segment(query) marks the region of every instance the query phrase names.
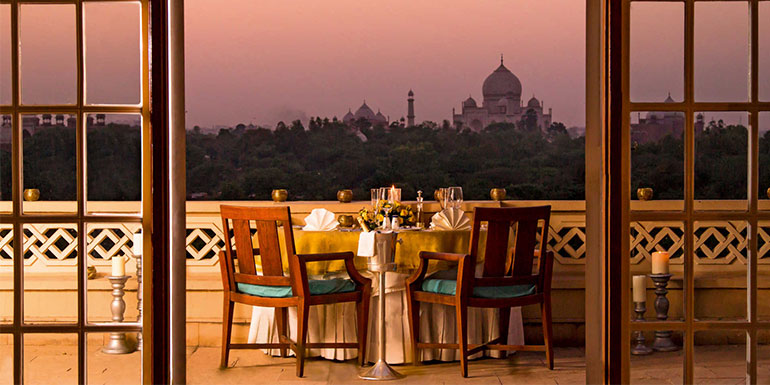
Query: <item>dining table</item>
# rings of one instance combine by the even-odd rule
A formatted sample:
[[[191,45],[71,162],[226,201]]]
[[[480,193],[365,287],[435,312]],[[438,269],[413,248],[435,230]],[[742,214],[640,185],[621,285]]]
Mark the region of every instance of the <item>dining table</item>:
[[[457,230],[409,229],[397,229],[397,244],[395,254],[396,271],[386,273],[385,307],[387,361],[392,364],[401,364],[413,361],[405,289],[405,281],[420,265],[419,251],[468,253],[470,241],[470,229]],[[356,310],[354,303],[343,303],[313,306],[310,311],[308,333],[309,342],[357,342]],[[361,230],[340,228],[328,231],[309,231],[297,226],[292,230],[296,254],[306,254],[350,251],[356,254]],[[420,334],[422,342],[457,343],[457,333],[454,308],[450,306],[424,303],[420,308]],[[470,308],[469,312],[468,329],[470,343],[482,343],[498,336],[498,309],[486,309]],[[248,338],[249,343],[277,342],[278,338],[273,309],[254,306],[252,312]],[[376,279],[372,279],[373,285],[369,319],[367,361],[376,362],[378,354],[376,326],[380,297]],[[308,278],[313,279],[328,279],[347,276],[344,263],[340,261],[319,261],[307,263]],[[508,345],[523,345],[524,341],[521,308],[512,308],[509,322]],[[310,349],[309,356],[320,356],[327,359],[344,360],[357,358],[357,349]],[[459,361],[459,353],[453,349],[422,349],[420,360]],[[445,261],[431,261],[428,270],[429,274],[456,276],[456,267]],[[485,232],[480,232],[479,253],[477,257],[476,274],[480,274],[483,267]],[[367,269],[367,257],[356,256],[354,262],[357,269],[366,277],[375,278]],[[294,339],[296,335],[296,308],[289,308],[288,327],[290,338]],[[285,233],[279,230],[284,270],[288,273],[288,255],[285,251]],[[471,357],[476,358],[485,355],[498,356],[499,352],[486,350]],[[258,248],[258,238],[253,236],[254,247]],[[265,351],[269,354],[278,355],[279,350]],[[261,271],[257,257],[257,270]]]

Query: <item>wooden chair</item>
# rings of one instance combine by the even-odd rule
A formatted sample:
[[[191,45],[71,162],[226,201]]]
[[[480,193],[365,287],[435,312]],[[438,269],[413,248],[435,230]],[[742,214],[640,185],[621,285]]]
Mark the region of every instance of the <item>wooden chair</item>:
[[[546,251],[550,212],[550,206],[519,208],[475,208],[469,255],[421,251],[419,269],[406,281],[406,288],[414,361],[416,366],[420,360],[420,349],[429,348],[460,349],[461,355],[461,370],[464,378],[468,375],[468,356],[487,349],[504,351],[545,351],[549,369],[553,369],[551,298],[550,294],[553,260],[553,253]],[[420,301],[456,307],[458,344],[427,343],[419,342],[419,311]],[[510,307],[539,304],[541,308],[544,339],[544,345],[507,345]],[[467,307],[499,308],[499,337],[482,344],[469,346],[467,328]],[[459,263],[456,279],[433,279],[425,277],[430,260],[440,260]],[[478,253],[481,222],[488,222],[487,236],[482,277],[475,277],[475,266]],[[508,249],[510,229],[515,223],[516,227],[514,248]],[[539,220],[542,226],[539,249],[535,251]],[[533,274],[535,256],[546,256],[539,259],[537,273]]]
[[[226,249],[219,254],[223,286],[224,300],[221,367],[228,367],[229,349],[280,349],[282,358],[286,356],[287,348],[293,349],[297,357],[297,377],[303,376],[306,348],[358,348],[359,363],[363,365],[366,348],[371,281],[359,274],[354,265],[354,252],[296,255],[289,207],[244,207],[221,205],[224,234],[228,235],[232,229],[235,245],[234,249],[229,236],[225,236]],[[307,343],[309,307],[313,305],[340,303],[343,302],[357,302],[358,343]],[[279,336],[279,343],[256,343],[238,344],[230,343],[234,303],[240,303],[253,306],[274,307]],[[344,260],[350,279],[322,280],[308,280],[306,266],[309,261]],[[297,307],[297,341],[291,341],[287,332],[288,307]],[[289,267],[289,275],[285,277],[282,263],[278,221],[282,222]],[[259,248],[253,248],[250,222],[255,222]],[[255,258],[258,254],[262,269],[261,275],[257,272]]]

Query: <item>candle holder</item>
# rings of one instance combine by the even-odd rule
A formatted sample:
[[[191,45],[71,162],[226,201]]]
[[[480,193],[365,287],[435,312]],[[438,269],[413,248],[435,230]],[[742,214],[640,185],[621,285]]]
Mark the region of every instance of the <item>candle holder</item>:
[[[669,301],[666,296],[668,292],[667,285],[673,274],[649,274],[655,286],[656,299],[654,304],[656,312],[656,319],[663,321],[668,320]],[[665,331],[655,331],[655,338],[653,344],[653,350],[658,351],[665,352],[678,350],[680,348],[671,341],[672,332],[670,329]]]
[[[643,331],[639,330],[636,331],[634,336],[636,344],[631,350],[631,355],[647,355],[652,353],[653,349],[645,345],[645,339]],[[636,314],[635,322],[644,322],[644,314],[646,311],[646,302],[634,302],[634,310]]]
[[[137,318],[137,322],[142,322],[142,302],[143,297],[142,292],[143,288],[142,279],[142,255],[135,255],[136,264],[137,282],[137,307],[138,313]],[[137,339],[136,350],[142,350],[143,342],[142,331],[137,334]]]
[[[125,275],[123,276],[107,276],[113,288],[112,292],[113,298],[111,303],[112,319],[113,322],[123,322],[126,304],[123,298],[125,285],[130,276]],[[108,344],[103,347],[102,351],[107,354],[125,354],[134,352],[137,349],[133,346],[130,346],[126,338],[126,333],[122,332],[111,332]]]

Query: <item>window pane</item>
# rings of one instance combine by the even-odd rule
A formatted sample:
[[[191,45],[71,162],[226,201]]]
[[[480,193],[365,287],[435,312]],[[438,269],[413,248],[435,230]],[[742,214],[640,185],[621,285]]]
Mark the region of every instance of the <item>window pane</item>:
[[[77,77],[76,58],[75,5],[31,5],[25,4],[20,7],[20,49],[21,95],[23,104],[75,104],[77,100],[76,75]]]
[[[89,269],[93,269],[93,275],[89,272],[87,283],[88,313],[88,322],[112,322],[114,315],[111,308],[112,296],[112,284],[123,284],[124,297],[122,298],[126,305],[123,315],[123,322],[136,322],[138,315],[137,297],[138,277],[137,272],[138,262],[132,251],[133,242],[135,238],[134,233],[138,232],[141,224],[137,223],[88,223],[87,228],[88,253],[87,258]],[[124,261],[117,264],[123,266],[123,272],[127,277],[124,281],[109,279],[116,273],[113,269],[113,260]]]
[[[0,224],[0,269],[4,269],[0,276],[0,304],[0,323],[8,324],[13,323],[14,316],[13,311],[13,281],[12,277],[13,261],[13,228],[12,224]]]
[[[28,334],[24,334],[24,379],[26,384],[77,384],[78,378],[78,349],[77,345],[78,339],[76,334]]]
[[[24,212],[75,212],[77,207],[76,158],[76,116],[59,114],[42,114],[38,115],[22,115],[23,143],[23,184],[25,191],[23,206]]]
[[[632,101],[657,102],[666,100],[668,94],[675,101],[683,101],[684,79],[684,3],[652,2],[631,2],[630,64],[630,93]]]
[[[140,100],[140,75],[141,71],[140,52],[140,7],[138,3],[112,3],[84,2],[85,18],[86,81],[86,103],[91,104],[138,104]]]
[[[11,69],[12,62],[11,57],[11,28],[10,24],[11,18],[10,11],[11,9],[9,4],[0,4],[0,105],[8,105],[12,104],[12,98]]]
[[[140,212],[141,206],[141,116],[137,114],[95,114],[87,116],[87,176],[88,180],[87,191],[88,200],[86,209],[90,212]]]
[[[665,352],[661,351],[654,351],[648,355],[631,355],[630,360],[630,384],[679,384],[683,383],[683,372],[684,352],[681,348],[683,345],[683,336],[681,332],[677,331],[673,331],[671,337],[672,342],[681,349],[678,350]],[[651,348],[654,342],[654,332],[644,332],[645,340],[645,345]],[[636,334],[632,331],[632,349],[637,345]]]
[[[668,112],[642,112],[634,113],[631,118],[631,199],[639,202],[632,202],[632,210],[684,210],[684,146],[683,141],[685,117],[683,112],[666,111]]]
[[[695,173],[694,178],[695,188],[694,195],[696,200],[694,208],[700,210],[717,209],[734,209],[738,210],[747,208],[747,190],[748,176],[747,171],[748,163],[748,113],[742,112],[698,112],[695,118]]]
[[[24,225],[25,248],[24,253],[24,321],[31,323],[77,323],[77,224],[30,224]]]
[[[87,381],[90,384],[121,385],[126,384],[137,384],[141,383],[141,353],[137,351],[125,354],[113,354],[109,353],[108,346],[111,337],[120,337],[125,336],[128,341],[128,346],[134,346],[136,333],[89,333],[87,336],[88,351],[86,359],[88,368]]]
[[[742,221],[698,221],[694,223],[695,299],[695,318],[701,320],[747,320],[747,240],[748,222]]]
[[[712,331],[699,331],[694,334],[694,384],[732,384],[745,383],[747,370],[746,351],[746,331],[740,330],[716,330]]]
[[[749,23],[748,2],[708,2],[703,1],[695,3],[695,36],[694,77],[695,97],[696,101],[747,101],[749,92]]]
[[[12,334],[0,334],[0,384],[13,384],[13,356],[14,340]]]
[[[759,320],[764,321],[770,320],[770,264],[767,262],[770,262],[770,221],[758,221],[758,258],[759,262],[758,267],[758,304],[758,316]],[[763,343],[770,343],[770,331],[768,331],[765,340],[759,340]]]
[[[1,115],[0,122],[0,212],[12,212],[12,133],[12,115]]]
[[[759,25],[759,83],[760,81],[759,92],[760,100],[766,101],[770,100],[770,1],[762,1],[759,5],[760,10],[759,15],[760,20]]]

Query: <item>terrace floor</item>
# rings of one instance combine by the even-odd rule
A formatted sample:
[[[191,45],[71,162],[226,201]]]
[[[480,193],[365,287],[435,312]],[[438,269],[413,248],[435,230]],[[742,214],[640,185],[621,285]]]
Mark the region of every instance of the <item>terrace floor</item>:
[[[472,361],[469,366],[470,378],[461,378],[458,363],[427,363],[417,367],[410,365],[395,366],[406,378],[388,383],[395,384],[583,384],[585,380],[584,351],[576,348],[558,348],[556,352],[555,370],[549,371],[543,366],[544,354],[521,352],[507,359],[483,359]],[[293,358],[273,358],[256,351],[231,351],[231,368],[224,370],[218,368],[219,348],[188,348],[188,384],[290,384],[294,383],[317,384],[361,384],[367,382],[357,379],[358,368],[353,361],[337,362],[320,359],[306,361],[305,378],[295,378],[295,362]],[[50,384],[77,383],[76,347],[69,345],[54,346],[29,346],[25,349],[26,377],[28,384]],[[696,346],[695,382],[699,384],[745,384],[745,346],[733,345]],[[88,358],[88,383],[105,384],[137,384],[139,370],[139,353],[119,356],[102,354],[99,347],[89,347]],[[681,384],[683,352],[670,352],[632,358],[632,383],[649,384]],[[12,350],[10,345],[0,345],[0,383],[11,383]],[[759,355],[765,360],[759,362],[759,383],[770,383],[770,345],[759,346]]]

